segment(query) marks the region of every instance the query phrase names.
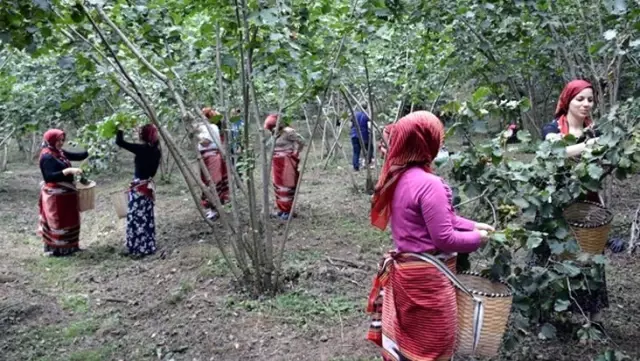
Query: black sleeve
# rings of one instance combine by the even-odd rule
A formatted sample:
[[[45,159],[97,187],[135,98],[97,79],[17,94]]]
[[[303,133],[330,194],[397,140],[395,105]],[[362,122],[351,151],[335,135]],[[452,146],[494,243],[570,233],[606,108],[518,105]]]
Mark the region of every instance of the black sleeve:
[[[542,131],[542,140],[545,140],[548,134],[556,134],[560,133],[560,130],[557,123],[554,121],[555,122],[548,123],[543,126]]]
[[[71,161],[81,161],[87,158],[89,155],[87,151],[79,152],[74,152],[63,150],[62,151],[62,152],[67,159]]]
[[[40,166],[44,181],[48,183],[62,182],[66,181],[66,177],[63,173],[64,165],[52,156],[47,154],[42,157],[40,161]]]
[[[602,132],[598,129],[598,127],[594,125],[592,128],[588,129],[585,133],[586,133],[588,138],[593,138],[602,136]]]
[[[117,133],[116,138],[116,145],[132,153],[137,154],[143,151],[144,147],[144,145],[130,143],[125,141],[123,133],[120,129]]]

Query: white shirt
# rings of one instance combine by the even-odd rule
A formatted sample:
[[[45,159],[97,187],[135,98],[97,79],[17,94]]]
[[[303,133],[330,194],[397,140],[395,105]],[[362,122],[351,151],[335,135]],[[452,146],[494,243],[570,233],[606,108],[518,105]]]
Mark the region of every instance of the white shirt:
[[[198,151],[218,149],[217,144],[222,144],[219,133],[219,129],[217,125],[208,123],[203,123],[198,125],[196,129],[196,136],[198,140]],[[201,143],[208,141],[209,143],[206,147]],[[212,139],[211,134],[214,134]]]

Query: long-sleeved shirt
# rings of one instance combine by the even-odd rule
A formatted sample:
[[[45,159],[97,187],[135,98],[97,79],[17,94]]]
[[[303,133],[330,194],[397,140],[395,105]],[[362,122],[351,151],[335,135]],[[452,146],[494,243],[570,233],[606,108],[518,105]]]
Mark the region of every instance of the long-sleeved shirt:
[[[479,232],[474,231],[475,226],[474,222],[456,215],[452,205],[452,194],[451,190],[440,177],[427,172],[417,166],[405,171],[398,182],[393,196],[391,216],[392,234],[396,249],[400,252],[411,252],[420,253],[436,251],[447,253],[459,252],[468,253],[475,251],[480,245],[481,237]]]
[[[70,183],[74,181],[74,175],[64,175],[63,170],[70,167],[49,153],[41,157],[39,164],[45,183],[69,182]],[[81,161],[89,157],[88,152],[73,152],[62,150],[63,155],[70,161]]]
[[[127,142],[124,140],[122,131],[118,131],[116,138],[116,144],[120,147],[134,154],[135,156],[134,161],[135,167],[134,174],[135,178],[142,180],[146,180],[155,176],[161,160],[161,151],[159,147],[148,144],[136,144]]]
[[[369,138],[369,131],[368,126],[370,121],[367,115],[363,112],[355,112],[355,122],[352,122],[351,126],[351,130],[350,134],[351,138],[357,138],[358,136],[357,131],[355,127],[356,122],[358,125],[364,142],[367,143]]]
[[[196,127],[196,136],[198,140],[198,150],[201,151],[207,150],[218,149],[217,143],[218,144],[222,145],[222,141],[220,135],[219,127],[217,125],[208,123],[202,123]],[[208,144],[204,145],[205,142],[208,142]],[[213,134],[213,137],[210,135]]]
[[[292,128],[286,126],[277,137],[275,141],[275,151],[279,152],[288,151],[292,151],[295,153],[301,152],[305,144],[303,137]]]

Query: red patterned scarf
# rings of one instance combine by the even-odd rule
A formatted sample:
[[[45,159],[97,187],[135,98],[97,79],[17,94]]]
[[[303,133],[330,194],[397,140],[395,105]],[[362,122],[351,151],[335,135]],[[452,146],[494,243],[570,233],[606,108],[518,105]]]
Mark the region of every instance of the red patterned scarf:
[[[375,189],[372,203],[371,218],[372,225],[382,230],[386,229],[391,213],[391,204],[396,185],[398,181],[405,171],[414,166],[421,166],[426,172],[431,172],[431,164],[437,155],[444,139],[444,128],[441,121],[432,113],[425,111],[418,111],[409,114],[401,119],[393,126],[390,141],[389,148],[381,174]]]

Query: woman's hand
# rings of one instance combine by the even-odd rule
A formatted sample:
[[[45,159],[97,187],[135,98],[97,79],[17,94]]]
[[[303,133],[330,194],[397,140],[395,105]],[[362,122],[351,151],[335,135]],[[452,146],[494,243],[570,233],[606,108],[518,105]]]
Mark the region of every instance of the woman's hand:
[[[489,232],[486,230],[477,230],[480,234],[481,238],[481,242],[480,245],[483,246],[487,244],[490,238]]]
[[[82,169],[70,167],[71,168],[67,168],[62,171],[64,176],[73,175],[79,175],[83,173]]]
[[[495,228],[490,225],[483,223],[475,223],[475,230],[480,231],[495,232]]]
[[[597,143],[597,142],[599,138],[592,138],[588,139],[585,143],[587,145],[592,145],[596,143]]]

